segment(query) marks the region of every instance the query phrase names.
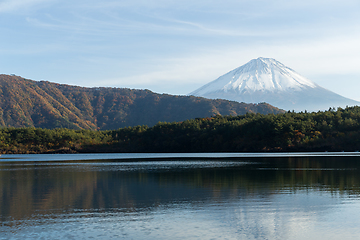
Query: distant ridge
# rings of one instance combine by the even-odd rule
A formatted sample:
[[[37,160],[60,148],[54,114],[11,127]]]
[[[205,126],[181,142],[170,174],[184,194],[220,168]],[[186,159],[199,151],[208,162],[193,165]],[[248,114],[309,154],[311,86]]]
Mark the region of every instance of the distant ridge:
[[[310,80],[300,75],[292,69],[273,59],[269,58],[258,58],[252,60],[246,64],[229,72],[228,73],[190,93],[190,95],[199,96],[214,99],[218,98],[242,102],[253,103],[266,102],[282,109],[289,110],[302,111],[306,110],[310,111],[327,110],[331,107],[342,107],[356,105],[360,105],[360,102],[349,99],[321,87]]]
[[[267,104],[247,104],[224,100],[211,100],[199,97],[177,96],[154,93],[148,90],[139,90],[120,88],[89,88],[53,83],[46,81],[33,81],[18,76],[0,75],[0,127],[29,127],[54,128],[89,129],[116,129],[129,126],[144,125],[152,126],[161,121],[171,122],[197,118],[210,117],[216,115],[237,115],[249,112],[258,113],[279,113],[284,111]]]

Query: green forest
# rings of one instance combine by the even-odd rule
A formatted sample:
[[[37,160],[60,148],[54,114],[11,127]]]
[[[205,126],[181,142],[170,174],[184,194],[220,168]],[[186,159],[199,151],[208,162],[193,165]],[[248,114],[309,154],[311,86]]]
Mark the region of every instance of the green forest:
[[[289,112],[277,114],[262,114],[248,113],[237,116],[223,116],[217,115],[212,117],[200,118],[178,122],[160,122],[153,127],[143,126],[127,127],[114,130],[76,130],[63,128],[53,129],[29,128],[0,128],[0,153],[75,153],[98,152],[225,152],[261,152],[296,151],[360,151],[360,106],[335,109],[331,107],[328,111],[310,112]]]

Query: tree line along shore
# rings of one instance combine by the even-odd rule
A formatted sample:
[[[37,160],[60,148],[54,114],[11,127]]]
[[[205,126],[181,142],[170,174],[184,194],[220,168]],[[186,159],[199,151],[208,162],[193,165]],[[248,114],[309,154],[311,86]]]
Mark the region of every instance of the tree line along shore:
[[[0,154],[46,153],[95,153],[164,152],[280,152],[303,151],[360,151],[360,106],[344,108],[331,108],[327,111],[311,112],[289,112],[278,114],[259,114],[249,113],[237,116],[216,116],[205,118],[199,118],[178,122],[160,122],[153,127],[143,126],[127,127],[114,130],[101,131],[60,128],[53,129],[33,128],[0,128]]]

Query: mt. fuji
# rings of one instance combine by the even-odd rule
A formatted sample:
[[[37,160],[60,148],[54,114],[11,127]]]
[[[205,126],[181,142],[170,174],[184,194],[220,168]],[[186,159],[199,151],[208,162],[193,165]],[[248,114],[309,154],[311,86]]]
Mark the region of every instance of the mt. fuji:
[[[322,87],[300,75],[290,68],[275,60],[270,58],[259,58],[252,60],[246,64],[233,70],[228,73],[209,83],[190,93],[190,95],[198,96],[215,99],[217,98],[231,100],[240,102],[255,103],[266,102],[277,107],[287,110],[304,111],[311,111],[326,110],[330,107],[342,107],[356,105],[360,105],[360,102],[349,99],[339,95]]]

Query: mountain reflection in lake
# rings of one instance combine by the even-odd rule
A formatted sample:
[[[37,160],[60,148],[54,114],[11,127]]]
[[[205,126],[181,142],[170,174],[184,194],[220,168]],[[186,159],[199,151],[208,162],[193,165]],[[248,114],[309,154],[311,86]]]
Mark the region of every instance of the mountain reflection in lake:
[[[0,235],[7,239],[42,238],[61,239],[65,238],[140,239],[307,239],[355,239],[359,236],[360,214],[360,157],[318,157],[248,158],[175,160],[167,159],[146,161],[122,162],[111,160],[76,162],[0,162],[0,210],[1,228]]]

